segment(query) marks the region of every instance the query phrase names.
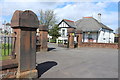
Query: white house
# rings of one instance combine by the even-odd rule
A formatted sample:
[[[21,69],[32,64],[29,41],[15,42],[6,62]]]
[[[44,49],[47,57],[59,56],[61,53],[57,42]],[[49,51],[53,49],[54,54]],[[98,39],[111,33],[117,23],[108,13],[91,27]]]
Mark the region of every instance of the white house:
[[[114,43],[114,35],[113,30],[100,22],[92,17],[83,17],[83,18],[79,20],[74,22],[74,21],[63,19],[58,25],[60,29],[60,31],[59,31],[61,35],[58,39],[63,40],[67,40],[68,36],[67,35],[67,29],[71,27],[73,27],[77,30],[81,30],[83,31],[83,35],[82,42],[90,42],[105,43]],[[77,41],[75,36],[74,42],[75,41]]]
[[[12,33],[13,31],[12,27],[11,29],[11,24],[9,23],[4,23],[6,24],[2,24],[2,32]]]
[[[61,40],[66,41],[68,40],[68,34],[67,29],[73,27],[71,28],[76,28],[74,21],[69,20],[65,19],[63,19],[58,25],[60,29],[59,28],[59,32],[61,36],[57,38],[59,39],[57,40]]]

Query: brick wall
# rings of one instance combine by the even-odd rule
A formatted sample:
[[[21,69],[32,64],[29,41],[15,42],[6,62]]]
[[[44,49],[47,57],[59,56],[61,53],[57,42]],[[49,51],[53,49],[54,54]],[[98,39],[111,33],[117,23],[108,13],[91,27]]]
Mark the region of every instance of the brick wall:
[[[113,48],[118,49],[118,44],[116,43],[82,43],[80,47],[92,47],[105,48]]]

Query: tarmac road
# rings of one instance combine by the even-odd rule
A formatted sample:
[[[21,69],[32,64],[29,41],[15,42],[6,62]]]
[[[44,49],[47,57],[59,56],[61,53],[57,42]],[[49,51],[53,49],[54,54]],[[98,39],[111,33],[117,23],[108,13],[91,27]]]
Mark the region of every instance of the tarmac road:
[[[40,79],[41,78],[118,78],[118,51],[117,49],[101,48],[81,48],[71,49],[59,47],[55,44],[48,43],[49,49],[49,51],[47,52],[37,52],[36,58],[37,56],[37,62],[38,66],[37,67]]]

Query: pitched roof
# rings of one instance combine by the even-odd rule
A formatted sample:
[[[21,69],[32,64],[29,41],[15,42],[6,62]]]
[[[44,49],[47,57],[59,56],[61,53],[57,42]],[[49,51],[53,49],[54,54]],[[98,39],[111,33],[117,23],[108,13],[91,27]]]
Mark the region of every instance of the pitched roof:
[[[113,31],[112,29],[99,22],[95,19],[92,17],[83,17],[83,19],[81,19],[75,22],[75,23],[77,27],[76,29],[84,31],[98,31],[102,28],[107,29]]]
[[[70,20],[64,19],[63,20],[64,22],[71,27],[75,27],[74,28],[76,27],[75,22]]]
[[[11,24],[10,23],[6,23],[6,25],[11,26]]]

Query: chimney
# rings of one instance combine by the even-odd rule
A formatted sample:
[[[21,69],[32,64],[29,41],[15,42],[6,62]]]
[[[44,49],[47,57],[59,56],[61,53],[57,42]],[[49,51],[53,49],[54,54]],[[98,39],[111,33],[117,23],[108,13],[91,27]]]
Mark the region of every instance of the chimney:
[[[98,13],[98,22],[102,23],[101,22],[101,13]]]

